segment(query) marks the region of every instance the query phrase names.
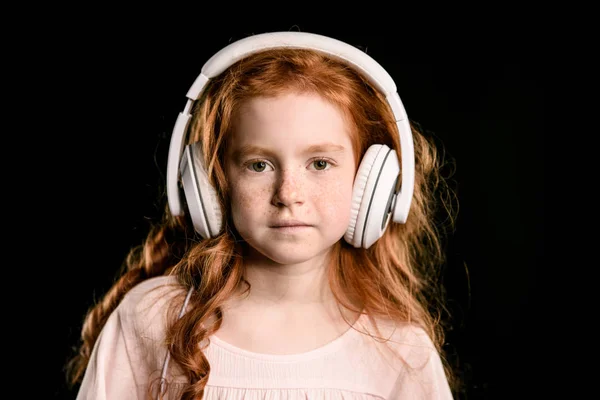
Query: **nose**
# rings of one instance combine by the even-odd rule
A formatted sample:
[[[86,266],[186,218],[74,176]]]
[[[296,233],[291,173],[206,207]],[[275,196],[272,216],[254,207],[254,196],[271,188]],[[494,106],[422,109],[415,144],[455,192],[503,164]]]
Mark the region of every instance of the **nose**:
[[[296,173],[290,170],[283,170],[277,180],[273,198],[272,199],[272,204],[278,207],[284,206],[289,207],[295,204],[300,204],[304,203],[304,194],[301,173]]]

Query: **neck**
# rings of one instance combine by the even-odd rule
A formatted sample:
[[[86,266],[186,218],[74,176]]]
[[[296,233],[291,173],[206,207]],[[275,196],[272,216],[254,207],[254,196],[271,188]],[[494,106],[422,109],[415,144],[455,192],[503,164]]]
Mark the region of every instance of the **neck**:
[[[245,259],[245,270],[244,277],[251,285],[250,293],[244,293],[240,300],[250,304],[277,309],[302,309],[320,307],[328,308],[336,303],[328,281],[328,258],[326,254],[302,263],[282,265],[259,256],[249,254]]]

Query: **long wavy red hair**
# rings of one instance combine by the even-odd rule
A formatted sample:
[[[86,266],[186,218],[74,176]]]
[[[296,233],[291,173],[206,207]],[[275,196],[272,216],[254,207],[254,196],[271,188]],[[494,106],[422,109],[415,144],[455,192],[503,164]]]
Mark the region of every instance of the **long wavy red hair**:
[[[417,324],[427,332],[444,360],[444,301],[439,271],[445,261],[443,241],[444,234],[453,224],[455,198],[443,174],[445,163],[439,145],[411,123],[413,133],[416,164],[415,189],[410,215],[406,224],[390,224],[383,236],[368,249],[355,249],[342,239],[332,248],[328,275],[330,287],[339,303],[350,310],[366,312],[370,317]],[[124,263],[125,268],[119,280],[87,314],[82,331],[82,343],[77,354],[68,365],[70,382],[76,384],[81,380],[95,342],[109,315],[133,286],[148,278],[173,273],[185,288],[195,287],[186,314],[179,320],[174,312],[167,330],[167,343],[172,359],[189,378],[189,385],[181,390],[181,399],[202,399],[211,367],[199,344],[220,328],[223,312],[223,303],[244,285],[250,290],[250,284],[244,280],[243,246],[228,215],[224,212],[224,229],[218,237],[201,241],[194,233],[188,217],[173,218],[165,206],[164,218],[151,228],[145,242],[131,250]],[[338,107],[353,125],[352,138],[356,159],[360,160],[369,145],[383,143],[401,152],[397,127],[385,98],[366,80],[345,64],[313,51],[275,49],[252,55],[238,62],[209,83],[200,101],[196,102],[188,136],[189,142],[201,141],[210,180],[216,189],[223,210],[229,210],[228,186],[223,167],[224,155],[235,114],[244,102],[256,96],[275,96],[289,91],[318,94]],[[446,363],[447,375],[451,385],[455,382],[451,367]],[[181,307],[182,296],[173,302],[173,311]]]

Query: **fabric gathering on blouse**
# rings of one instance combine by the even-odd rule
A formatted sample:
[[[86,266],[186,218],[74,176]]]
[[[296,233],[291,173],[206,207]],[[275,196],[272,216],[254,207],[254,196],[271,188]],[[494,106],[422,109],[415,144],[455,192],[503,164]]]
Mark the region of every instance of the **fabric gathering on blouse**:
[[[385,399],[453,399],[440,357],[423,329],[409,325],[391,325],[389,342],[360,333],[369,327],[369,319],[363,314],[341,336],[318,348],[304,353],[289,355],[254,353],[232,345],[214,335],[209,338],[204,353],[210,365],[210,371],[203,398],[207,400],[221,399],[234,400],[362,400]],[[143,400],[155,398],[157,390],[150,394],[151,382],[159,382],[167,354],[165,336],[168,302],[177,293],[186,290],[177,283],[174,277],[163,276],[144,281],[129,291],[115,310],[109,317],[94,346],[89,363],[78,392],[77,400]],[[169,382],[164,399],[175,400],[186,377],[171,359],[166,377]]]

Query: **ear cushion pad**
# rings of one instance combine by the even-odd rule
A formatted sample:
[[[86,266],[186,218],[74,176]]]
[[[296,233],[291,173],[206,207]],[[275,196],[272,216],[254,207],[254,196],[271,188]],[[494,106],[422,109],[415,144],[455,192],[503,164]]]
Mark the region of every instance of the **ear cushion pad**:
[[[399,170],[399,166],[395,151],[385,145],[377,144],[369,147],[364,155],[356,175],[353,190],[350,222],[345,235],[345,240],[355,247],[369,248],[382,235],[389,220],[389,206],[391,197],[394,193]]]
[[[356,247],[360,246],[360,244],[357,246],[355,238],[360,238],[362,235],[362,231],[356,232],[357,220],[360,212],[366,185],[372,170],[373,164],[382,145],[373,145],[368,148],[363,157],[356,174],[353,189],[353,193],[351,205],[351,210],[350,221],[345,236],[346,241]],[[364,226],[364,222],[359,225]]]
[[[216,191],[209,183],[208,175],[203,165],[202,152],[200,145],[197,143],[186,146],[180,168],[182,176],[182,181],[187,205],[195,230],[205,239],[215,237],[221,231],[222,225],[222,212]]]

